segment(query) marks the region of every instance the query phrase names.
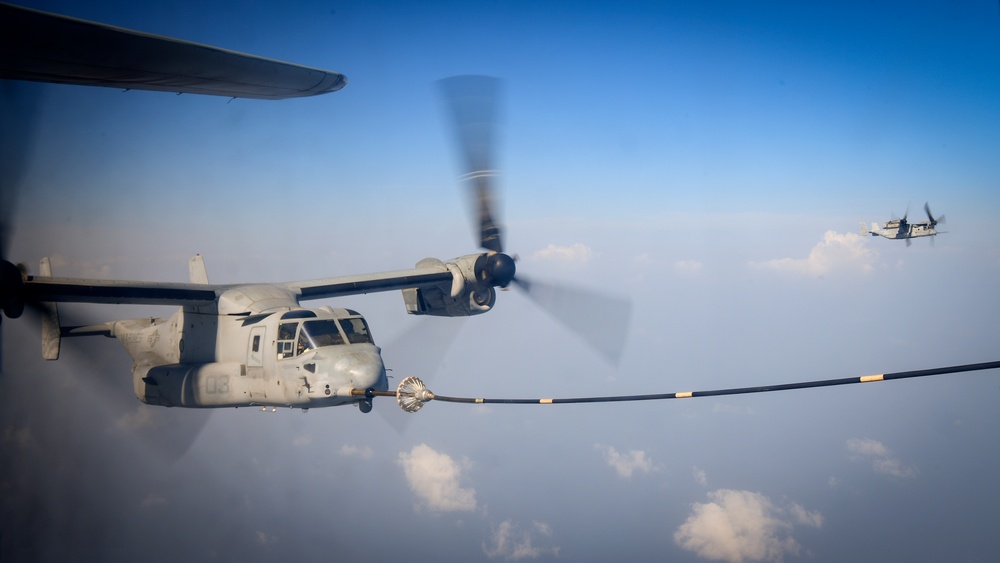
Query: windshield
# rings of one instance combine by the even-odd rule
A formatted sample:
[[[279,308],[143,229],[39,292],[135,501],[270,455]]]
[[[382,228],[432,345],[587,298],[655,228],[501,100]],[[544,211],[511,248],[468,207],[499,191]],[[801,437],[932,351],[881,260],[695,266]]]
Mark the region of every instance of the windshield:
[[[363,318],[350,318],[348,319],[342,319],[340,323],[350,343],[373,343],[366,323]]]
[[[333,319],[324,319],[308,320],[301,323],[301,329],[299,323],[292,322],[279,324],[277,349],[279,359],[292,357],[317,348],[345,344],[345,334],[347,343],[355,344],[360,343],[373,343],[366,323],[362,317],[337,320]]]
[[[343,344],[344,340],[337,328],[337,322],[334,320],[310,320],[302,323],[302,327],[299,338],[299,346],[300,350]]]

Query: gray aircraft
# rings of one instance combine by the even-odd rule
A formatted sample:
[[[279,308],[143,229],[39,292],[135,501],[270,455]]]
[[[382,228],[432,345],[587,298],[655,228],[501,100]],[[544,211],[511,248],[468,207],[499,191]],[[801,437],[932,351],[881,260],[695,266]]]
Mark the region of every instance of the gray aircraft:
[[[870,230],[864,222],[861,222],[860,235],[880,236],[890,239],[905,239],[908,247],[911,243],[910,239],[919,237],[934,236],[944,232],[934,229],[940,223],[945,223],[944,215],[937,218],[933,217],[927,203],[925,203],[924,208],[929,220],[925,222],[912,223],[907,221],[908,212],[902,219],[893,219],[884,223],[881,227],[873,222]]]
[[[19,318],[27,309],[41,318],[43,358],[58,360],[62,338],[98,335],[117,339],[133,359],[132,380],[137,399],[151,405],[204,408],[252,406],[308,408],[352,404],[369,413],[375,393],[389,389],[385,367],[366,320],[355,310],[325,306],[304,308],[303,301],[386,291],[400,291],[408,314],[459,317],[481,314],[493,309],[499,289],[513,284],[611,360],[620,357],[631,305],[625,300],[515,278],[515,260],[503,250],[501,229],[495,219],[491,159],[497,80],[485,77],[457,77],[442,81],[476,214],[481,252],[447,260],[423,259],[412,269],[279,283],[210,284],[202,256],[194,256],[189,262],[189,284],[53,277],[49,259],[40,260],[38,276],[6,259],[11,206],[5,206],[0,227],[0,303],[7,318]],[[272,99],[337,91],[347,83],[343,75],[2,4],[3,78]],[[179,307],[171,316],[120,320],[88,326],[61,326],[57,302],[168,305]],[[63,45],[36,41],[35,37],[62,37]],[[104,66],[96,67],[88,62],[88,56],[103,57]],[[132,51],[143,54],[137,59],[115,57]],[[62,30],[50,35],[51,25]]]

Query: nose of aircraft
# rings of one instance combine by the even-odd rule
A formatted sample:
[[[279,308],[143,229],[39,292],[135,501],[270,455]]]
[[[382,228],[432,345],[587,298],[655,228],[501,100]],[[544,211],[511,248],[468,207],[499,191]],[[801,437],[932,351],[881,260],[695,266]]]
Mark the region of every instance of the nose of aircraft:
[[[346,386],[364,390],[368,389],[387,390],[388,386],[384,365],[378,348],[374,346],[354,344],[334,365],[334,370]]]

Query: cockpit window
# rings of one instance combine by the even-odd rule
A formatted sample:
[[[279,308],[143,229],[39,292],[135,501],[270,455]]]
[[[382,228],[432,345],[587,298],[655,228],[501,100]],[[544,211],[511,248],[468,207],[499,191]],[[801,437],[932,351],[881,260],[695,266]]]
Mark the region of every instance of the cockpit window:
[[[289,322],[279,324],[277,348],[278,359],[289,358],[320,347],[345,344],[344,334],[348,343],[373,343],[366,323],[363,318],[349,318],[338,321],[334,319],[325,319],[307,320],[301,323]]]
[[[349,318],[347,319],[341,319],[340,323],[350,343],[373,343],[366,323],[363,318]]]
[[[278,340],[294,340],[297,327],[298,323],[293,322],[291,323],[283,323],[279,325]]]
[[[306,351],[315,348],[310,341],[306,330],[300,331],[298,340],[296,346],[296,355],[301,354]]]
[[[339,345],[344,343],[344,339],[338,330],[336,320],[312,320],[303,322],[303,327],[301,333],[308,342],[308,349],[334,345]]]
[[[296,322],[279,323],[278,337],[276,345],[277,347],[277,357],[280,359],[292,357],[294,353],[293,347],[294,345],[298,323]]]

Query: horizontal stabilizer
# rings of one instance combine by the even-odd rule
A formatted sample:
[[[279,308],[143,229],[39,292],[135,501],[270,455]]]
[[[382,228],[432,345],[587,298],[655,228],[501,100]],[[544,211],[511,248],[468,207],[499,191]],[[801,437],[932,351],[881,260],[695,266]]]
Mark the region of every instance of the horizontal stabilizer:
[[[112,326],[106,323],[105,324],[70,327],[61,327],[61,335],[67,337],[92,336],[103,336],[111,338],[114,337]]]

